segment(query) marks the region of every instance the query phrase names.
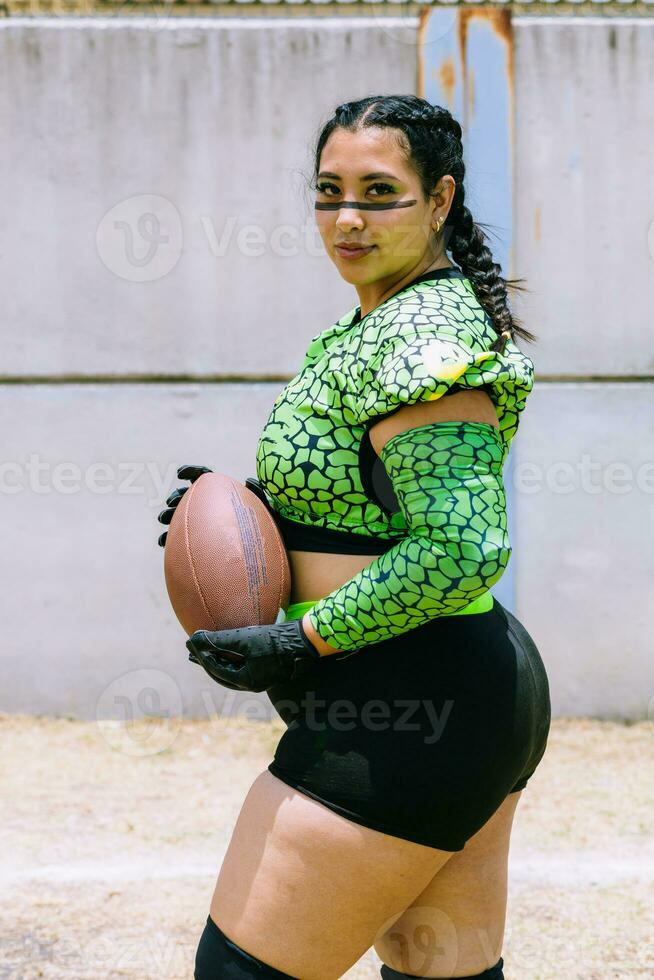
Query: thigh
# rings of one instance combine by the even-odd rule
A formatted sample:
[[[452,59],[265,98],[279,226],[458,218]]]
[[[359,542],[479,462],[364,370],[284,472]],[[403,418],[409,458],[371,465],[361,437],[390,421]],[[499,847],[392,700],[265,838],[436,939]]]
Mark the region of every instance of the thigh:
[[[231,940],[264,962],[301,980],[335,980],[346,972],[417,896],[451,857],[451,853],[388,835],[355,823],[282,782],[266,770],[255,779],[241,809],[218,878],[210,909],[211,917]]]
[[[509,844],[514,815],[521,792],[516,792],[509,795],[483,827],[467,841],[463,850],[455,853],[399,918],[375,940],[374,946],[382,961],[397,971],[424,977],[449,977],[477,975],[496,963],[501,954],[506,918]]]

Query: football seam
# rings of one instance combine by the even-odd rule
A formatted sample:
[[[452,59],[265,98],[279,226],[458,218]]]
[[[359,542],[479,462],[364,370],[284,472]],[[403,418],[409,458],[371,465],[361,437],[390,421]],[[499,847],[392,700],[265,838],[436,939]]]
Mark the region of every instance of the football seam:
[[[217,629],[215,619],[205,600],[196,572],[190,547],[188,528],[188,519],[190,500],[190,492],[184,516],[184,526],[186,550],[189,560],[195,586],[203,607],[205,610],[214,628]],[[192,493],[193,487],[190,488]]]
[[[262,504],[263,508],[262,513],[265,513],[266,518],[269,522],[270,528],[275,532],[273,536],[282,564],[289,568],[289,581],[290,579],[290,568],[286,549],[282,546],[283,540],[278,527],[267,506],[260,501],[256,494],[252,494]],[[282,608],[282,578],[280,575],[280,581],[278,591],[278,598],[277,603],[278,609]]]

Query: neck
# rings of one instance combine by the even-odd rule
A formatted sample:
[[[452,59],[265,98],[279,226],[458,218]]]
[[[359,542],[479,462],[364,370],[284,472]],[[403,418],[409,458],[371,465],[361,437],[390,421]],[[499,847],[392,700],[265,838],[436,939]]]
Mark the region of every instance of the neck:
[[[428,259],[404,275],[389,279],[382,279],[366,285],[356,286],[362,318],[366,316],[387,299],[399,291],[407,284],[417,277],[427,272],[442,268],[454,267],[444,252],[435,258]]]

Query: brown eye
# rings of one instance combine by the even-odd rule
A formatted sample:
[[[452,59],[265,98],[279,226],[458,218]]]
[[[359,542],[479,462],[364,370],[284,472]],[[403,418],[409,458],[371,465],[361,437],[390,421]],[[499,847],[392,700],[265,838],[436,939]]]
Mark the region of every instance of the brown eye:
[[[369,192],[374,189],[378,189],[378,193],[375,193],[374,196],[382,196],[397,193],[397,191],[389,184],[378,182],[370,186],[368,190]],[[333,188],[338,193],[340,192],[338,186],[330,182],[324,182],[316,185],[316,190],[321,193],[327,194],[328,189]]]

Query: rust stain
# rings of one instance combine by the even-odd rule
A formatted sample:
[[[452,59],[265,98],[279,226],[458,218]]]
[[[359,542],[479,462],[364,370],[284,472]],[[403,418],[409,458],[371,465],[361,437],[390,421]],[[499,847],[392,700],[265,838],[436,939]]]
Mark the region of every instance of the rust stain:
[[[446,104],[454,105],[455,99],[456,77],[456,69],[453,57],[450,56],[444,60],[434,73],[438,79],[445,97]]]
[[[469,91],[472,81],[469,86],[467,63],[467,47],[469,28],[469,24],[474,18],[486,21],[499,38],[505,42],[507,57],[507,71],[510,99],[513,103],[514,69],[511,11],[506,9],[488,8],[478,9],[459,9],[457,18],[459,57],[462,68],[463,100],[465,117],[462,123],[465,129],[468,124],[468,105],[472,111],[474,104],[474,93],[471,98]]]
[[[467,54],[469,26],[473,18],[484,21],[505,45],[509,106],[514,107],[514,60],[511,9],[486,8],[458,9],[456,15],[456,31],[461,72],[463,119],[460,120],[463,128],[466,129],[474,115],[475,103],[475,78],[473,70],[468,67]],[[453,107],[456,102],[457,68],[455,56],[450,56],[432,68],[432,77],[436,79],[443,93],[445,103]],[[419,13],[418,36],[417,93],[424,98],[425,78],[425,65],[424,46],[426,29],[431,12],[431,7],[423,7]],[[510,143],[513,145],[513,113],[511,109],[508,121]]]
[[[416,88],[416,92],[420,97],[425,98],[425,36],[429,19],[433,8],[423,5],[418,15],[417,44],[418,50]],[[447,101],[450,105],[454,104],[454,97],[456,82],[456,68],[453,57],[451,56],[445,59],[440,66],[433,67],[431,71],[431,77],[437,80],[445,95]]]
[[[424,74],[425,70],[424,47],[424,38],[427,25],[432,10],[425,6],[420,9],[418,18],[417,41],[417,48],[418,52],[416,74],[416,93],[419,97],[424,98],[425,88]]]

